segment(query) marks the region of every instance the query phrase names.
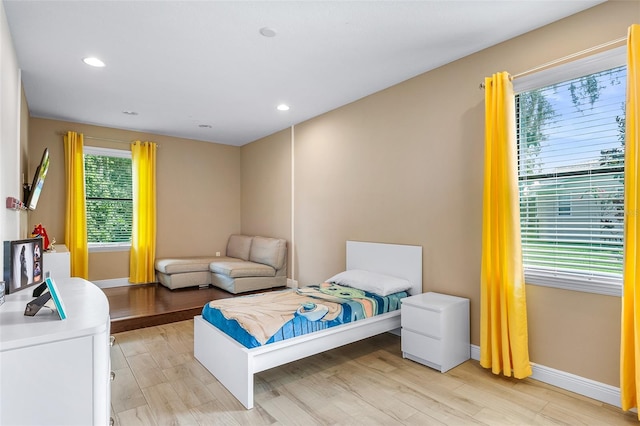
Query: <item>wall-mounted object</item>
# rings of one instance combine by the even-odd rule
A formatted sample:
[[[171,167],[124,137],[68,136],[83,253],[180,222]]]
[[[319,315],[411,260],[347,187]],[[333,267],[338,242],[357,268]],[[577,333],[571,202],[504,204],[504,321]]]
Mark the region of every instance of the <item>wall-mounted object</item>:
[[[42,190],[49,166],[49,152],[48,148],[45,148],[40,162],[37,168],[31,185],[24,185],[25,194],[24,198],[26,207],[30,210],[35,210]]]
[[[18,210],[26,210],[27,208],[25,204],[18,199],[14,197],[7,197],[6,200],[6,207],[7,209]]]

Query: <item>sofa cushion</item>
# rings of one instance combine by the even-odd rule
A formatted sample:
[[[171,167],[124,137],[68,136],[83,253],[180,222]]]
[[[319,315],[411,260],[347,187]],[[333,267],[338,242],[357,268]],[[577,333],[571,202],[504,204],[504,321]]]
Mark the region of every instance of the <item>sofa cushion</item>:
[[[282,239],[254,236],[250,252],[249,260],[255,262],[271,266],[276,269],[281,269],[284,265],[286,253],[286,240]]]
[[[192,257],[188,258],[168,258],[155,260],[155,269],[161,273],[172,274],[188,272],[209,271],[209,265],[212,261],[221,260],[221,257]]]
[[[274,277],[276,272],[275,269],[267,265],[246,261],[238,261],[236,262],[213,262],[209,265],[210,271],[216,273],[228,276],[231,278],[254,277]]]
[[[251,246],[253,237],[249,236],[241,235],[231,235],[229,238],[226,251],[226,256],[231,257],[238,258],[246,261],[249,260]]]

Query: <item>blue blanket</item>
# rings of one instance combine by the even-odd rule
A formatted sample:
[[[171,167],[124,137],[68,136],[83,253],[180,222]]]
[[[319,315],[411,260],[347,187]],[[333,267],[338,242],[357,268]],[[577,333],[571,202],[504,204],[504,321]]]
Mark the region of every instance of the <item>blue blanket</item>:
[[[248,348],[256,347],[381,314],[400,309],[400,300],[409,295],[404,291],[384,297],[358,289],[327,283],[314,286],[263,293],[213,301],[204,306],[202,314],[203,318]]]

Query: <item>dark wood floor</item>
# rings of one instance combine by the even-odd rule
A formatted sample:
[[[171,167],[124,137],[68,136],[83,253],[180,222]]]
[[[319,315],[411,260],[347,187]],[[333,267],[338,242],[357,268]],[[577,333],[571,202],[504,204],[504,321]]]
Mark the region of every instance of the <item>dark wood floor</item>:
[[[156,282],[155,284],[135,285],[102,289],[106,295],[110,304],[111,334],[116,333],[190,319],[200,314],[204,305],[211,300],[235,297],[235,295],[214,287],[202,288],[195,287],[171,290]]]

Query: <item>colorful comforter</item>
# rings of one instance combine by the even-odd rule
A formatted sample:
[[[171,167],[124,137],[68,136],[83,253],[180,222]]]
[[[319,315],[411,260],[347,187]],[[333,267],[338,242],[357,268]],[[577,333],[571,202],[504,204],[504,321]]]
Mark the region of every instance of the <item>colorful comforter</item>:
[[[395,293],[384,297],[358,289],[327,283],[314,286],[263,293],[213,301],[204,306],[202,314],[203,318],[248,348],[256,347],[366,318],[400,309],[400,300],[409,295],[405,292]]]

